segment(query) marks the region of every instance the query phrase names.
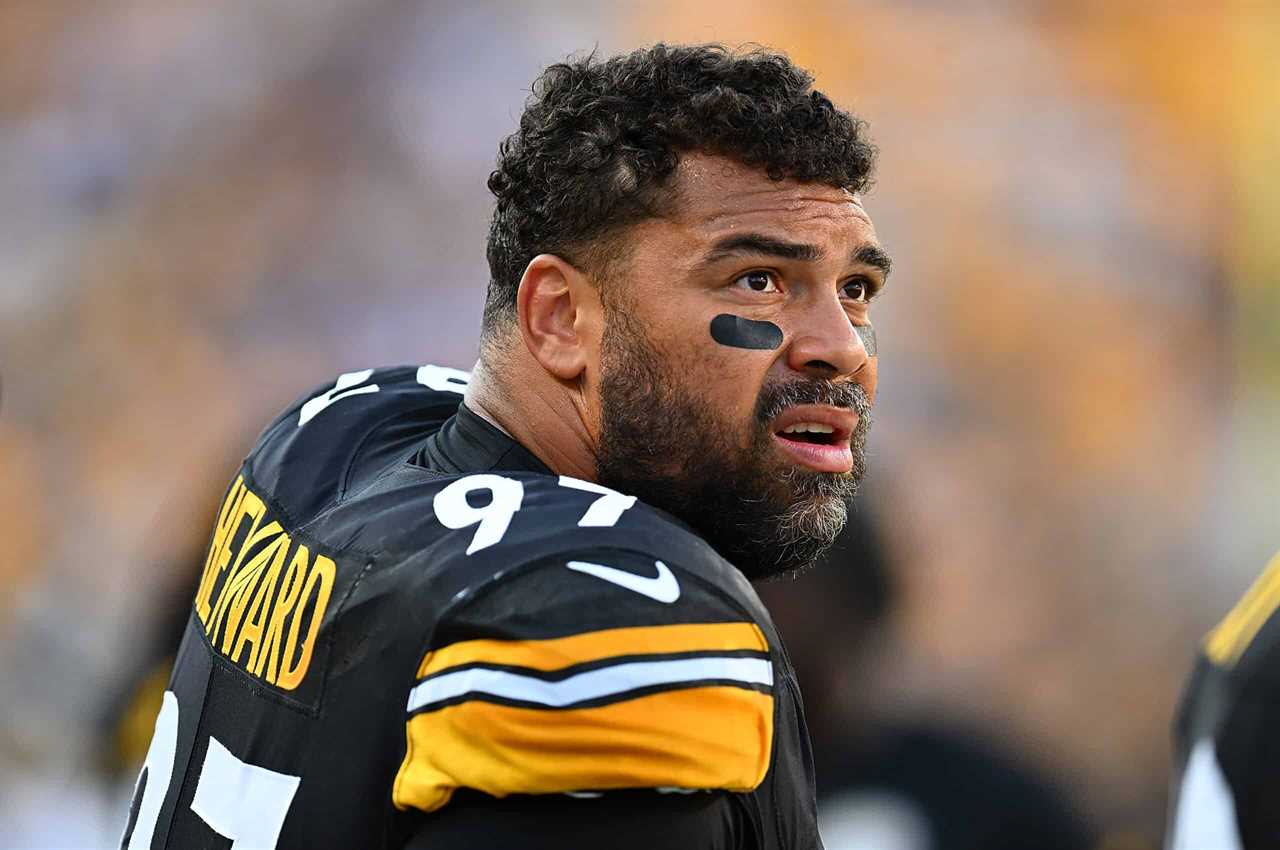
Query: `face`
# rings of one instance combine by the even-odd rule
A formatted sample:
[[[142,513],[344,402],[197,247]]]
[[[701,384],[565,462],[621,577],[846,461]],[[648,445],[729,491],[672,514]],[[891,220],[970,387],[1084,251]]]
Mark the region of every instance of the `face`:
[[[765,174],[719,157],[687,155],[674,181],[679,199],[668,216],[640,223],[626,234],[628,254],[602,283],[606,323],[599,351],[598,480],[684,519],[751,579],[807,567],[838,535],[865,467],[864,444],[877,382],[869,303],[884,285],[889,260],[877,244],[871,221],[854,195],[827,186],[770,180]]]

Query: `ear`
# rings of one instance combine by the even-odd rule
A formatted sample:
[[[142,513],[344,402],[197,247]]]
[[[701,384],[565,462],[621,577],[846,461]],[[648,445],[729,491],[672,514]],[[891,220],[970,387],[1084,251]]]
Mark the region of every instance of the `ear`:
[[[600,305],[595,289],[585,275],[562,258],[551,254],[540,254],[530,261],[520,281],[517,297],[517,313],[521,334],[526,347],[543,368],[560,380],[574,381],[587,369],[593,344],[593,331],[598,328]]]

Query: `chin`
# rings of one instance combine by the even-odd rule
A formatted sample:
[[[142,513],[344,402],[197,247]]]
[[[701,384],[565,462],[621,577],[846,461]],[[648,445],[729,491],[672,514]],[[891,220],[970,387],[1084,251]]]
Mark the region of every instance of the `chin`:
[[[791,532],[793,536],[810,538],[819,541],[833,542],[844,527],[848,518],[848,502],[842,497],[830,495],[822,495],[809,498],[797,503],[783,518],[783,532]]]
[[[722,541],[725,545],[723,553],[752,581],[802,573],[813,566],[830,547],[845,526],[848,516],[848,497],[820,494],[796,499],[786,508],[761,518],[756,534]]]

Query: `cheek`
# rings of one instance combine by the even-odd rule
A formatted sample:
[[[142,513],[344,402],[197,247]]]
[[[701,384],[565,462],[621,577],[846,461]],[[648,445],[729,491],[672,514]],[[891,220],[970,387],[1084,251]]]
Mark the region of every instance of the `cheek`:
[[[694,332],[687,332],[664,339],[659,349],[667,364],[669,373],[682,385],[691,396],[715,404],[718,410],[728,413],[740,407],[753,408],[763,380],[776,356],[776,352],[729,347],[718,343],[711,338],[705,323]]]
[[[878,373],[878,361],[875,357],[871,357],[862,371],[862,376],[859,383],[865,390],[870,402],[874,403],[876,398],[877,381]]]
[[[708,405],[714,408],[714,415],[722,420],[730,433],[753,434],[755,429],[755,414],[761,391],[776,360],[776,351],[732,349],[717,345],[706,346],[700,357],[701,367],[696,371],[701,388],[699,397]]]

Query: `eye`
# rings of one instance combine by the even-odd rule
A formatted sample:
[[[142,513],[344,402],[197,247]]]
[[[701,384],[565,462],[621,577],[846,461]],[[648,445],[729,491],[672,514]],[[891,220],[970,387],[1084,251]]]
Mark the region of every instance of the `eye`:
[[[866,280],[860,279],[856,279],[846,283],[841,290],[843,296],[861,303],[868,303],[871,299],[873,294],[870,286]]]
[[[766,293],[774,293],[780,291],[776,283],[775,276],[772,272],[758,270],[745,273],[734,280],[734,285],[741,288],[745,288],[753,292]]]

